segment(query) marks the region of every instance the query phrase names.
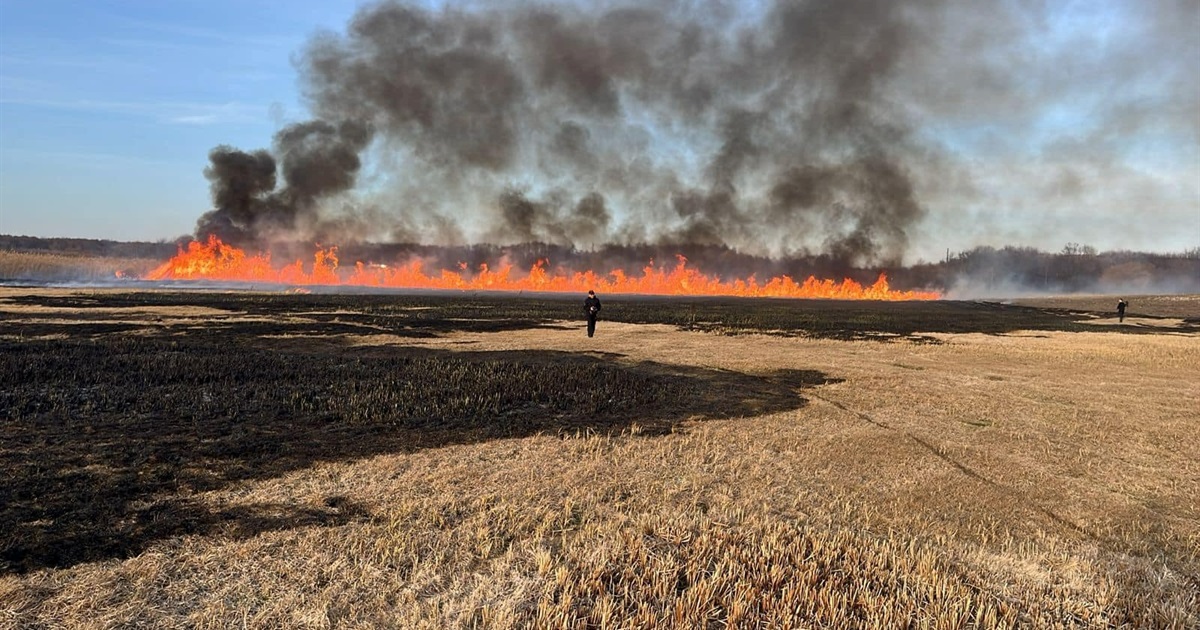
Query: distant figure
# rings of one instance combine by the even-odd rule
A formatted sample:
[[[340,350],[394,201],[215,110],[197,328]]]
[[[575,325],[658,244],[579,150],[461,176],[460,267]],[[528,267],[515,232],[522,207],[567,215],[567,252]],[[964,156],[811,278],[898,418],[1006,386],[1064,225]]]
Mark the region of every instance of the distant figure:
[[[588,296],[584,302],[584,307],[587,319],[587,332],[589,338],[594,336],[596,321],[601,308],[600,300],[596,296],[594,290],[588,290]]]
[[[1124,299],[1119,299],[1117,306],[1117,310],[1119,318],[1119,322],[1122,323],[1124,319],[1126,310],[1128,304]]]

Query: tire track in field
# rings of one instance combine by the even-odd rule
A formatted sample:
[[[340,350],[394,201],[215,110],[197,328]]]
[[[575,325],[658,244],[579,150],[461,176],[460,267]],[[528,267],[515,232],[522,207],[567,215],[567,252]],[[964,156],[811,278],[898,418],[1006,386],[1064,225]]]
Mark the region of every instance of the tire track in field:
[[[807,395],[812,398],[823,402],[884,430],[897,432],[916,443],[935,456],[970,478],[989,486],[1016,500],[1018,504],[1030,507],[1050,520],[1097,543],[1107,542],[1092,532],[1062,517],[1045,507],[1032,502],[1027,497],[971,468],[951,457],[935,444],[912,433],[892,426],[875,418],[869,414],[850,407],[841,402],[808,390]]]

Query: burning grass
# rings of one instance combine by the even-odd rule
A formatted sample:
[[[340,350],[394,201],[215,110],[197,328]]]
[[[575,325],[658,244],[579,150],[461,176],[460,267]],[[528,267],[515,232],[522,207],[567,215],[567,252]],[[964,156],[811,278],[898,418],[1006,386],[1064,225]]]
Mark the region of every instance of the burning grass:
[[[537,260],[523,276],[507,262],[500,261],[492,267],[485,263],[472,270],[464,262],[456,269],[427,269],[423,260],[416,259],[394,266],[357,263],[348,269],[340,264],[337,247],[316,250],[311,265],[299,260],[289,264],[277,265],[269,254],[248,252],[211,236],[205,242],[193,241],[170,260],[144,275],[147,280],[199,280],[244,283],[259,283],[413,289],[520,291],[580,293],[593,289],[603,292],[651,295],[696,295],[881,300],[932,300],[941,297],[937,291],[892,290],[883,273],[869,287],[849,278],[838,281],[811,276],[802,280],[781,276],[760,280],[755,277],[732,279],[705,274],[688,266],[685,256],[677,254],[674,266],[657,266],[651,262],[638,272],[628,273],[622,269],[577,271],[551,267],[546,259]]]
[[[3,532],[0,618],[18,627],[672,627],[1190,627],[1200,622],[1199,454],[1194,439],[1196,330],[1154,325],[1100,329],[1078,323],[1097,317],[1069,304],[1043,309],[947,302],[889,309],[835,302],[608,300],[596,339],[582,335],[574,301],[386,296],[10,291],[0,294]]]

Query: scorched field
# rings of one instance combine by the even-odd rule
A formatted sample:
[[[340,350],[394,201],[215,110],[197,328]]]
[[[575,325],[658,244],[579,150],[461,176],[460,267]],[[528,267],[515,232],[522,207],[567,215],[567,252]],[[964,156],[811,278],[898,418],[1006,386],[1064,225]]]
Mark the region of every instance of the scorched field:
[[[596,338],[585,336],[580,299],[476,295],[307,295],[229,292],[6,288],[0,299],[0,626],[17,628],[230,627],[736,628],[1197,627],[1200,623],[1200,371],[1200,297],[1134,297],[1124,324],[1115,319],[1113,296],[1080,297],[1009,304],[945,301],[892,303],[749,299],[637,299],[606,296]]]

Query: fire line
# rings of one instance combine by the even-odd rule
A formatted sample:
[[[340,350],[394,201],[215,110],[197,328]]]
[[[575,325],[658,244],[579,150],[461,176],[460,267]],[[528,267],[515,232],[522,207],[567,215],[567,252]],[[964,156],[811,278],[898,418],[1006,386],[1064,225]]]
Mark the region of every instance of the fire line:
[[[635,276],[617,268],[607,273],[551,271],[547,260],[539,260],[523,275],[515,271],[512,264],[502,264],[494,268],[484,264],[472,272],[462,265],[459,270],[427,271],[420,259],[396,266],[367,265],[358,261],[352,268],[340,267],[336,247],[317,249],[310,267],[299,261],[279,267],[274,266],[269,253],[249,254],[212,236],[206,242],[192,241],[174,257],[145,276],[145,280],[205,280],[229,282],[261,282],[306,286],[323,285],[392,288],[583,293],[590,289],[610,294],[683,295],[841,299],[856,300],[933,300],[941,298],[938,292],[891,290],[885,272],[871,285],[865,286],[851,279],[838,281],[809,277],[800,283],[785,274],[760,283],[754,276],[745,279],[725,280],[687,266],[687,259],[680,255],[675,266],[668,269],[648,264]]]

